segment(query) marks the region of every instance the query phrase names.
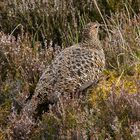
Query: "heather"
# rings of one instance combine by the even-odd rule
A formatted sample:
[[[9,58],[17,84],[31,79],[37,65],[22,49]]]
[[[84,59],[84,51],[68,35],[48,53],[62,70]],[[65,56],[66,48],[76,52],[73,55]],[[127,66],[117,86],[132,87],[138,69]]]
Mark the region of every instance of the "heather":
[[[38,80],[46,66],[50,64],[53,59],[62,49],[78,42],[81,37],[81,30],[85,24],[91,21],[97,21],[102,24],[100,33],[100,37],[106,57],[106,68],[103,73],[101,79],[96,87],[92,87],[82,95],[77,94],[72,97],[62,97],[57,105],[58,106],[51,106],[49,112],[44,112],[42,119],[38,124],[38,126],[32,133],[30,139],[37,140],[70,139],[89,139],[93,140],[100,139],[117,139],[115,140],[124,139],[136,140],[140,139],[140,27],[139,0],[105,1],[104,0],[96,1],[81,0],[80,2],[71,0],[53,1],[54,0],[46,1],[31,1],[17,0],[13,1],[9,0],[6,2],[0,0],[0,31],[0,100],[0,139],[6,139],[7,131],[9,124],[12,124],[16,118],[17,118],[22,106],[24,106],[30,99],[34,92]],[[15,111],[16,102],[21,105]]]

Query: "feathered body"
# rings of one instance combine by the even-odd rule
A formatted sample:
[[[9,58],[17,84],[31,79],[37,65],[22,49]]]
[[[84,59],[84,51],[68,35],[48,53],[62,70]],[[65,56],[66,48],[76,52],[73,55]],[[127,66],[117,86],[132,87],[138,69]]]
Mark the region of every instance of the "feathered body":
[[[52,103],[56,102],[61,95],[78,92],[81,91],[90,86],[96,84],[103,69],[104,69],[105,63],[105,58],[104,53],[102,47],[98,38],[98,31],[99,25],[96,23],[89,23],[85,28],[83,31],[83,38],[81,42],[80,43],[73,46],[67,48],[62,51],[46,69],[44,73],[42,75],[38,83],[36,88],[35,93],[30,102],[24,109],[25,112],[25,110],[32,114],[37,109],[38,105],[45,103],[45,102]]]
[[[52,62],[46,69],[42,75],[36,87],[35,92],[29,103],[24,107],[22,111],[24,115],[28,116],[28,118],[33,118],[34,114],[38,112],[38,106],[45,103],[52,103],[56,102],[61,95],[65,95],[81,91],[90,86],[95,84],[99,79],[99,77],[105,65],[105,58],[104,53],[102,47],[98,38],[98,30],[99,26],[98,23],[89,23],[84,29],[83,31],[82,40],[80,43],[65,49],[57,56],[55,58]],[[21,116],[22,120],[25,117]],[[18,122],[16,127],[18,128]]]

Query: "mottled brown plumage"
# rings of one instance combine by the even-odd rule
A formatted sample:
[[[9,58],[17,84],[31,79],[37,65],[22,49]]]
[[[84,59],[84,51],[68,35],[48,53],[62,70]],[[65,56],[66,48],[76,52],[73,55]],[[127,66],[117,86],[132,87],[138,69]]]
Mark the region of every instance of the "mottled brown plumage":
[[[79,44],[75,44],[74,46],[69,47],[65,49],[57,56],[55,58],[52,62],[46,69],[42,75],[36,87],[35,92],[32,98],[28,104],[24,107],[22,111],[24,115],[26,114],[29,118],[34,117],[35,114],[39,111],[38,108],[41,104],[47,103],[47,104],[56,102],[60,96],[65,94],[66,95],[70,93],[75,93],[83,90],[90,86],[95,84],[98,80],[101,73],[104,68],[105,64],[105,58],[104,53],[99,40],[98,37],[98,32],[99,24],[97,23],[90,23],[84,28],[82,36],[82,40]],[[20,118],[24,118],[23,116]]]
[[[97,82],[101,73],[104,68],[105,64],[105,58],[104,53],[99,40],[98,37],[98,32],[99,24],[97,23],[90,23],[88,24],[87,24],[83,31],[82,41],[80,43],[65,49],[57,56],[51,64],[51,65],[47,67],[45,71],[42,75],[38,83],[36,88],[35,93],[30,102],[30,103],[23,109],[29,111],[29,114],[35,113],[34,112],[37,108],[39,104],[41,104],[45,102],[50,102],[52,103],[57,101],[58,97],[62,94],[66,94],[78,92],[83,90],[88,87]]]

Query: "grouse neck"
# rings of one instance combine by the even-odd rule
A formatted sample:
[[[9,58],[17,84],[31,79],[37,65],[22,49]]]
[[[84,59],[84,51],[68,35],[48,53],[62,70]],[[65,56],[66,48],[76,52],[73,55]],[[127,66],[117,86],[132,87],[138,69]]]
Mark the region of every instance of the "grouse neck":
[[[97,38],[95,39],[86,39],[82,41],[83,46],[87,48],[95,49],[99,50],[103,50],[99,39]]]

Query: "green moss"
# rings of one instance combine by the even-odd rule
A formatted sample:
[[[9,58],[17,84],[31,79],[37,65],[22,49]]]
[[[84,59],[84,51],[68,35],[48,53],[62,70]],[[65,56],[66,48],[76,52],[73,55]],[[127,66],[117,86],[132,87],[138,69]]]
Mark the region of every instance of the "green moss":
[[[7,118],[10,113],[11,107],[11,101],[10,100],[6,100],[0,107],[0,124],[5,125],[7,125],[7,119],[9,118]]]
[[[139,77],[140,77],[139,72],[140,74],[140,68],[139,70],[140,65],[139,64],[134,66],[133,65],[133,69],[131,68],[132,72],[133,70],[133,75],[132,75],[122,72],[121,75],[118,75],[118,72],[113,70],[114,71],[109,70],[105,70],[103,75],[104,79],[99,82],[98,86],[91,91],[91,101],[94,103],[96,103],[96,99],[97,101],[99,97],[100,98],[99,94],[102,94],[102,96],[104,99],[108,97],[110,95],[112,88],[112,86],[114,86],[116,94],[120,95],[120,94],[122,90],[123,87],[127,93],[130,94],[136,94],[138,91],[138,86],[136,82]]]

